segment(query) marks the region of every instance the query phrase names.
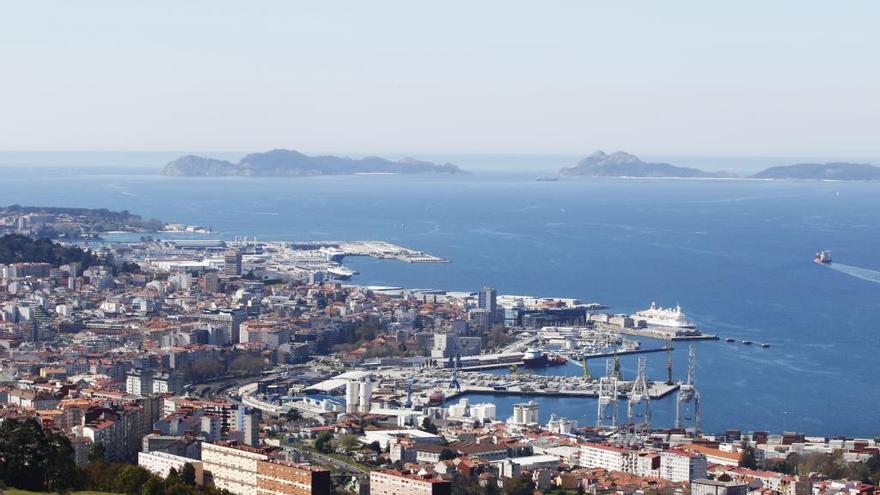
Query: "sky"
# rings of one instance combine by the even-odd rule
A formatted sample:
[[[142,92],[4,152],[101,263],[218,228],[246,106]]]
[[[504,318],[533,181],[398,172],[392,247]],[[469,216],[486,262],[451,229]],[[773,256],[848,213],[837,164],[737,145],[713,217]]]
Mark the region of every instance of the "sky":
[[[588,1],[369,1],[306,2],[286,1],[0,1],[0,150],[171,150],[250,151],[287,147],[308,152],[505,153],[549,153],[584,155],[596,150],[626,150],[640,155],[765,156],[811,156],[843,159],[880,156],[880,29],[880,2],[872,1]]]

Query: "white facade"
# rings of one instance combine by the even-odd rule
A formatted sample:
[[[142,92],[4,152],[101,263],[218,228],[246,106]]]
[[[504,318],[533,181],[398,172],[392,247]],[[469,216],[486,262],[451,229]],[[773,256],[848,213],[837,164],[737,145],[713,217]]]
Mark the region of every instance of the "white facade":
[[[539,405],[532,401],[527,402],[529,403],[514,404],[513,415],[508,421],[513,424],[523,426],[533,426],[539,424]]]
[[[707,467],[707,461],[704,455],[681,451],[668,450],[660,453],[660,476],[664,479],[675,482],[686,482],[696,479],[702,479],[706,477]]]
[[[609,471],[626,471],[627,459],[629,451],[621,448],[599,444],[593,445],[582,445],[580,455],[580,466],[590,468],[598,468],[605,469]]]
[[[225,489],[237,495],[257,495],[257,467],[258,461],[265,461],[269,457],[259,453],[207,443],[202,443],[202,459],[204,471],[209,472],[215,486],[219,489]]]
[[[196,474],[196,480],[197,484],[201,485],[203,480],[203,465],[201,461],[196,460],[163,452],[138,452],[138,465],[165,479],[173,468],[180,474],[185,464],[189,463],[194,467]]]

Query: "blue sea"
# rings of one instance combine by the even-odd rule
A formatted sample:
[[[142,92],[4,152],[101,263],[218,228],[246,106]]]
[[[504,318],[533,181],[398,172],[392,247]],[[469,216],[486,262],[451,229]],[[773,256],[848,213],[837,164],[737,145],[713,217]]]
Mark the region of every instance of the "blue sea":
[[[482,173],[458,177],[351,176],[304,178],[164,178],[140,166],[29,166],[7,159],[1,204],[101,207],[121,209],[166,221],[210,226],[217,232],[210,237],[255,236],[259,239],[383,239],[447,258],[453,263],[442,265],[410,265],[394,261],[349,258],[346,262],[361,272],[356,283],[471,291],[488,284],[502,293],[573,297],[608,304],[617,313],[644,308],[654,300],[662,306],[680,305],[703,328],[720,336],[770,343],[770,349],[715,341],[697,343],[696,383],[703,400],[703,429],[712,432],[736,427],[744,430],[799,431],[809,434],[871,436],[880,435],[880,404],[878,359],[880,348],[880,184],[864,183],[601,179],[535,182],[535,174]],[[595,401],[588,399],[541,399],[541,420],[554,413],[588,424],[595,422]],[[669,398],[654,402],[656,426],[671,424],[675,402]],[[495,401],[503,418],[522,397],[475,396],[472,401]],[[648,354],[649,374],[656,379],[665,378],[665,353]],[[674,375],[681,379],[686,373],[687,344],[678,344],[674,353]],[[819,249],[831,249],[838,264],[832,269],[812,263],[813,254]],[[546,370],[550,373],[581,374],[579,367],[569,365]],[[636,357],[622,358],[624,374],[634,374]],[[592,373],[604,370],[604,362],[591,362]]]

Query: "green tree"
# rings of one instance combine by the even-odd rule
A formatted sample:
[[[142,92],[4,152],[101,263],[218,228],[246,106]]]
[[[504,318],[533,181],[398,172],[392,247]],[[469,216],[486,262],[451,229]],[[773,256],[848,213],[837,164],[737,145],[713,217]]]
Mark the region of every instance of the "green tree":
[[[181,471],[180,478],[183,483],[189,486],[195,486],[196,478],[196,474],[194,466],[190,463],[186,462]]]
[[[428,433],[437,434],[439,430],[433,422],[429,417],[425,417],[422,422],[420,429]]]
[[[445,448],[440,451],[439,458],[441,461],[446,460],[450,460],[454,459],[458,456],[457,452],[449,448]]]
[[[503,493],[506,495],[533,495],[535,488],[535,484],[531,478],[521,476],[508,479],[504,481],[504,488]]]
[[[360,441],[357,435],[347,434],[342,436],[339,440],[339,445],[343,448],[348,451],[354,450],[356,448],[360,445]]]
[[[285,413],[285,417],[287,421],[298,421],[302,419],[302,415],[300,411],[298,409],[292,408]]]
[[[89,463],[106,460],[105,459],[106,450],[103,444],[99,443],[95,443],[90,447],[88,455],[88,459]]]
[[[73,450],[69,440],[64,434],[50,430],[44,430],[35,418],[19,419],[10,418],[0,423],[0,477],[6,485],[28,490],[37,491],[53,490],[59,492],[65,492],[73,486],[77,479],[75,466],[73,462]]]
[[[151,476],[145,483],[141,488],[140,495],[162,495],[164,488],[162,480],[155,476]]]
[[[757,469],[758,465],[755,449],[746,439],[743,439],[741,443],[741,451],[738,466],[751,469]]]
[[[321,452],[326,453],[332,451],[332,446],[333,434],[328,431],[321,431],[317,436],[314,445],[315,449]]]

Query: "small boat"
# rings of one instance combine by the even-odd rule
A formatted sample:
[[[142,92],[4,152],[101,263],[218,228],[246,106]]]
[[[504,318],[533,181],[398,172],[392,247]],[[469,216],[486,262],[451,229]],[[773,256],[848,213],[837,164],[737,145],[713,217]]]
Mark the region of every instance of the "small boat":
[[[762,343],[761,346],[763,348],[768,348],[771,346],[767,343]]]
[[[535,180],[541,182],[553,182],[558,181],[558,177],[550,176],[540,176],[535,179]]]
[[[814,262],[820,264],[829,264],[832,262],[831,251],[825,250],[821,250],[817,252],[814,258]]]
[[[752,345],[753,343],[754,342],[747,340],[745,340],[741,342],[745,345]]]
[[[439,391],[434,391],[429,397],[428,405],[439,405],[444,401],[445,397],[443,393]]]
[[[727,338],[724,340],[728,343],[731,343],[735,342],[735,339],[731,338]]]

